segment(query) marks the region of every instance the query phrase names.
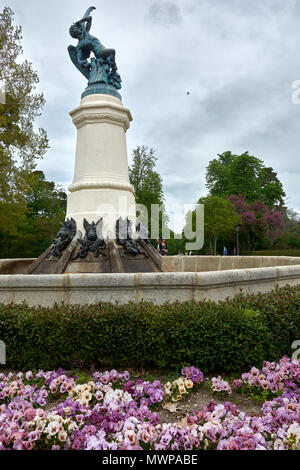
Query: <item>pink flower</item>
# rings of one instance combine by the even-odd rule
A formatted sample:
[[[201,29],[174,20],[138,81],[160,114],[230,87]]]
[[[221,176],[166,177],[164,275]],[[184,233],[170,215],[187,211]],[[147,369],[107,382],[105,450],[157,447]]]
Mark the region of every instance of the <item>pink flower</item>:
[[[26,421],[32,421],[36,415],[36,412],[34,408],[28,408],[25,412],[24,414]]]

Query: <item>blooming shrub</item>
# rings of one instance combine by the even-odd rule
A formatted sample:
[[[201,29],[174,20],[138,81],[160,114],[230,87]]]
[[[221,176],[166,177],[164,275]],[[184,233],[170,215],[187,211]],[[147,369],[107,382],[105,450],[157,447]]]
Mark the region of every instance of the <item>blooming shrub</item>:
[[[18,374],[0,374],[0,450],[36,450],[40,449],[65,450],[177,450],[206,449],[229,450],[274,450],[300,449],[300,395],[299,382],[300,364],[285,357],[278,363],[265,363],[262,372],[252,368],[249,374],[244,374],[236,386],[240,386],[246,382],[263,389],[265,380],[260,372],[264,373],[270,389],[274,381],[278,384],[281,395],[265,402],[262,407],[262,416],[252,417],[241,411],[233,404],[229,402],[222,404],[212,403],[186,417],[186,426],[175,424],[160,424],[160,416],[156,408],[174,396],[173,391],[173,383],[182,397],[203,383],[203,375],[201,371],[193,367],[182,369],[180,378],[173,382],[164,385],[158,380],[151,383],[140,380],[131,380],[128,372],[120,373],[114,370],[102,373],[94,373],[92,379],[82,384],[77,384],[77,378],[60,369],[59,371]],[[228,392],[228,384],[219,377],[212,382],[215,388]]]

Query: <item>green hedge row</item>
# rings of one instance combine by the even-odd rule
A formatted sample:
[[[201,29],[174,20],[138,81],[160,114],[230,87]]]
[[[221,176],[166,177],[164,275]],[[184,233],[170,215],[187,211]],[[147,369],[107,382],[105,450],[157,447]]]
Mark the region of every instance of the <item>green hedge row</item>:
[[[124,305],[102,304],[83,306],[56,305],[52,308],[32,308],[25,305],[0,305],[0,339],[6,343],[8,366],[22,370],[35,369],[51,369],[61,367],[69,368],[89,366],[93,363],[99,367],[137,367],[142,366],[164,368],[176,368],[186,365],[196,365],[206,372],[219,371],[242,371],[253,365],[260,366],[263,360],[277,360],[285,354],[291,355],[291,346],[294,340],[300,339],[300,286],[281,288],[269,293],[245,296],[241,295],[229,300],[217,303],[210,301],[167,304],[160,306],[142,302],[137,304],[131,303]]]

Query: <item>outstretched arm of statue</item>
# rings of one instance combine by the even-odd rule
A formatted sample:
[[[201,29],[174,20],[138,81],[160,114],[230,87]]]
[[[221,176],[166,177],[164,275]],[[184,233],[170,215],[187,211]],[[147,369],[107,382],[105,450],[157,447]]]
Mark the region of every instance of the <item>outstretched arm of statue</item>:
[[[86,23],[85,28],[87,32],[89,32],[91,28],[92,21],[92,17],[90,15],[89,17],[85,17],[78,21],[77,23],[80,24]]]
[[[79,24],[86,22],[86,31],[89,32],[91,28],[92,21],[92,17],[90,15],[91,12],[97,8],[93,7],[90,7],[87,11],[83,17],[78,23],[81,23]]]
[[[85,18],[89,16],[92,11],[96,9],[96,7],[90,7],[84,15],[83,18]]]

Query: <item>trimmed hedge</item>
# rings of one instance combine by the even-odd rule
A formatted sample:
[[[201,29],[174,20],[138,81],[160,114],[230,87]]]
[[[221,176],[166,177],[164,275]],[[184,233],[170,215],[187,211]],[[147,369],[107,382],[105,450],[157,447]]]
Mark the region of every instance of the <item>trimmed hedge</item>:
[[[245,370],[253,365],[261,366],[263,360],[277,360],[285,354],[291,355],[291,346],[294,340],[300,339],[300,286],[280,288],[266,294],[242,295],[218,303],[210,301],[177,303],[158,306],[145,302],[123,305],[103,304],[80,306],[56,305],[52,308],[33,308],[26,305],[0,305],[0,339],[6,343],[8,366],[22,370],[85,367],[93,364],[104,367],[136,367],[143,366],[163,368],[177,368],[187,365],[194,365],[206,372],[221,371],[238,371]]]

